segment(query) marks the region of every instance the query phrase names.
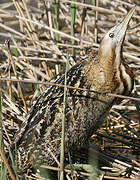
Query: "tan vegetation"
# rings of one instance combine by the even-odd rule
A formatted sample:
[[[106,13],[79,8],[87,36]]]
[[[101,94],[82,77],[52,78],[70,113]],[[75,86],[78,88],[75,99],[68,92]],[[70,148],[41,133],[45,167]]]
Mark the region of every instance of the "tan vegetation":
[[[51,0],[29,1],[31,0],[11,1],[0,1],[0,82],[2,98],[2,109],[1,136],[3,132],[4,151],[6,152],[8,147],[14,140],[14,135],[20,128],[22,123],[25,119],[27,114],[39,95],[48,87],[53,84],[49,83],[51,79],[55,79],[58,74],[65,71],[65,65],[67,60],[67,56],[69,56],[70,65],[73,66],[78,60],[84,47],[88,47],[92,46],[98,51],[100,39],[109,29],[122,19],[134,4],[137,5],[135,13],[130,23],[125,39],[123,51],[126,63],[132,68],[135,73],[135,85],[132,93],[132,97],[127,97],[119,96],[122,100],[120,104],[113,106],[104,125],[91,138],[91,144],[96,144],[101,148],[98,154],[99,159],[105,159],[105,163],[99,168],[103,171],[99,173],[100,179],[140,179],[140,88],[140,4],[139,0],[116,0],[112,1],[108,0],[96,2],[96,6],[93,6],[94,1],[87,1]],[[79,170],[74,170],[73,179],[88,178],[90,170],[83,165]],[[71,170],[66,170],[67,175],[67,179],[71,179]],[[45,165],[42,167],[56,171],[59,169],[52,167],[46,167]],[[37,179],[37,175],[33,175],[33,179]],[[74,20],[74,8],[76,15]],[[91,145],[91,154],[94,154],[92,149]],[[1,144],[1,151],[3,148]],[[28,171],[26,175],[28,178]]]

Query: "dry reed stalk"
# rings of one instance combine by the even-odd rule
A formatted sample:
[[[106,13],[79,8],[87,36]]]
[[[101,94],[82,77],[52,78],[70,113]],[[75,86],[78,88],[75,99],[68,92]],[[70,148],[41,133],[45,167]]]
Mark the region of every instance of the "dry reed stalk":
[[[9,164],[6,157],[4,152],[1,148],[0,146],[0,150],[1,156],[3,160],[3,161],[5,164],[7,168],[9,173],[12,180],[16,180],[16,179]]]

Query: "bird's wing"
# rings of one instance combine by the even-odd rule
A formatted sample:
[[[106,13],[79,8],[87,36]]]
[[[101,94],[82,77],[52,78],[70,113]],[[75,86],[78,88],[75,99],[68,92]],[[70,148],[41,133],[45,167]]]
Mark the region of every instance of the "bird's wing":
[[[27,118],[25,122],[22,125],[19,132],[15,135],[15,143],[20,144],[24,138],[25,137],[34,129],[38,126],[39,123],[43,123],[44,120],[46,120],[45,116],[47,110],[47,120],[49,125],[51,122],[48,117],[52,118],[50,117],[53,116],[54,111],[53,107],[55,106],[56,109],[56,106],[57,102],[60,107],[63,101],[64,89],[64,87],[52,86],[45,91],[42,94],[38,99],[27,116]],[[67,85],[76,87],[80,87],[80,88],[84,87],[84,80],[83,71],[84,61],[83,61],[78,64],[77,64],[70,69],[67,74]],[[65,75],[63,74],[62,76],[58,78],[55,82],[56,84],[60,84],[64,85]],[[68,91],[72,94],[72,93],[75,94],[76,90],[72,89],[74,90],[69,89]],[[49,113],[49,117],[48,115]]]

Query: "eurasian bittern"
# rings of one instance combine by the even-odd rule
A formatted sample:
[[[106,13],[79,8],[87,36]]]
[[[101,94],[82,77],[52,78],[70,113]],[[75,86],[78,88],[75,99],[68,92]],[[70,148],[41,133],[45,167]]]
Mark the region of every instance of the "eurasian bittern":
[[[80,149],[84,144],[88,143],[90,137],[102,124],[109,110],[114,103],[115,97],[108,96],[107,94],[100,94],[93,92],[94,91],[107,92],[118,94],[128,95],[131,91],[133,87],[133,74],[129,67],[124,63],[122,51],[126,30],[135,9],[133,7],[122,22],[116,25],[105,35],[101,41],[99,49],[97,54],[91,47],[88,51],[86,55],[82,60],[82,61],[72,67],[67,73],[67,85],[91,90],[94,90],[92,91],[85,91],[74,89],[67,89],[67,99],[65,117],[65,154],[71,153],[76,149]],[[63,106],[64,87],[50,86],[38,99],[28,115],[26,122],[24,122],[22,127],[15,137],[15,141],[11,148],[14,152],[15,143],[20,155],[19,161],[19,167],[23,170],[23,166],[28,167],[28,165],[34,166],[34,159],[38,159],[42,161],[42,163],[49,165],[53,165],[55,161],[52,154],[59,159],[60,153],[61,136],[62,128]],[[56,80],[55,83],[64,85],[65,76],[64,74]]]

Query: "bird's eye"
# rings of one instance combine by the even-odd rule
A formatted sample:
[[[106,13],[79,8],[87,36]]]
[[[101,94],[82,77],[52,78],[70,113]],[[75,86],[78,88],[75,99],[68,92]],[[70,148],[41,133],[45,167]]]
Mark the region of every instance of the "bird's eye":
[[[114,36],[114,33],[110,33],[109,36],[111,38],[115,37]]]

